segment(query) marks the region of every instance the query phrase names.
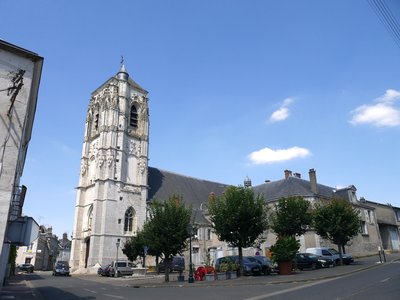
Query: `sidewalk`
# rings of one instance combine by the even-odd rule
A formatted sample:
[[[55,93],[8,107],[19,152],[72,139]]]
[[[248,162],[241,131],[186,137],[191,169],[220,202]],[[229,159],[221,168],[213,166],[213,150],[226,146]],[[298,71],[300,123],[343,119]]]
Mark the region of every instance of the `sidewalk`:
[[[328,269],[308,270],[294,272],[290,275],[280,275],[274,274],[266,276],[246,276],[235,279],[228,280],[206,281],[188,283],[188,274],[185,274],[185,281],[181,282],[177,281],[176,274],[170,274],[170,282],[164,282],[164,275],[152,275],[118,278],[106,278],[115,283],[118,282],[126,286],[137,288],[144,288],[155,287],[159,288],[178,287],[195,287],[199,288],[204,287],[220,285],[256,285],[275,284],[295,282],[305,282],[337,277],[380,266],[378,254],[376,256],[357,258],[353,264],[346,266],[340,266]],[[0,300],[8,299],[43,300],[39,293],[37,293],[34,287],[29,280],[29,277],[23,273],[19,273],[8,280],[7,285],[3,286],[0,292]],[[394,253],[392,254],[386,254],[387,263],[400,259],[400,253]],[[96,280],[101,279],[96,275],[75,275],[88,280]]]
[[[385,263],[380,263],[378,255],[374,256],[357,258],[353,264],[325,269],[293,271],[291,275],[283,275],[273,274],[266,276],[245,276],[229,280],[203,281],[197,281],[193,283],[188,283],[188,274],[186,273],[184,282],[178,282],[175,274],[170,274],[170,282],[164,282],[164,275],[149,275],[145,277],[133,277],[114,279],[115,280],[121,280],[125,282],[127,287],[128,286],[139,288],[153,287],[201,287],[219,285],[255,285],[276,284],[296,282],[305,282],[331,278],[338,277],[358,272],[383,265]],[[394,253],[392,254],[386,254],[386,259],[387,263],[397,260],[400,260],[400,253]]]

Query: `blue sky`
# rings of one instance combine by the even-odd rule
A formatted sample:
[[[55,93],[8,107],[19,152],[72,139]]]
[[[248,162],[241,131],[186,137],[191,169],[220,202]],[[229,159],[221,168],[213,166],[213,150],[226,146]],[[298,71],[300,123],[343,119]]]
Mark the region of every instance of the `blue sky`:
[[[315,168],[319,183],[335,187],[356,185],[358,195],[370,200],[400,206],[399,184],[400,152],[400,48],[374,12],[367,0],[297,1],[172,0],[126,1],[29,1],[1,0],[0,38],[35,52],[45,58],[35,122],[22,182],[28,189],[23,212],[32,216],[41,224],[52,226],[55,233],[72,232],[75,201],[75,188],[78,184],[84,123],[91,92],[118,71],[122,54],[130,76],[149,92],[150,120],[150,166],[194,177],[235,185],[242,184],[245,176],[249,176],[254,185],[283,178],[285,168],[299,173],[308,180],[308,169]],[[393,0],[386,0],[399,20],[400,4]]]

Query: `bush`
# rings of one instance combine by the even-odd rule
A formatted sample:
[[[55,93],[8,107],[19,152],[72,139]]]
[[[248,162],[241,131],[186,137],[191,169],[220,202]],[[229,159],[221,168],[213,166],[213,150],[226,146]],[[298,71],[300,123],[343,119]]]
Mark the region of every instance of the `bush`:
[[[295,257],[300,245],[299,241],[297,241],[294,237],[290,236],[281,236],[283,237],[279,237],[275,245],[271,246],[272,258],[275,262],[279,262],[292,261]]]

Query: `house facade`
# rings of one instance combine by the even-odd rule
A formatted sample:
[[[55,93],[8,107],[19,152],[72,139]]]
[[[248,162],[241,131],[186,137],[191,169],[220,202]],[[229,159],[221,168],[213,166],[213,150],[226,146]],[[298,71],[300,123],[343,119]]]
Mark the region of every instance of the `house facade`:
[[[59,254],[59,246],[58,237],[52,233],[52,227],[46,228],[45,226],[41,225],[36,239],[28,246],[21,246],[17,247],[17,251],[16,264],[18,265],[26,263],[29,263],[33,265],[35,270],[52,270]]]
[[[2,286],[9,268],[8,259],[11,245],[21,245],[31,242],[23,239],[35,223],[32,218],[22,218],[21,214],[27,188],[21,184],[20,179],[22,175],[35,116],[38,92],[43,62],[43,58],[30,51],[0,40],[0,141],[1,146],[0,153],[0,287]]]

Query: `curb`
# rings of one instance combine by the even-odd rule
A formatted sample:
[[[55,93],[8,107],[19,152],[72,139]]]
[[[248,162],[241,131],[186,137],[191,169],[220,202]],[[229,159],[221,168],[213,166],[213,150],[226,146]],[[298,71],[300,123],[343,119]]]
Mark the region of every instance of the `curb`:
[[[306,282],[310,282],[329,279],[341,277],[364,271],[370,269],[376,268],[400,259],[400,258],[384,263],[379,263],[352,270],[338,274],[325,276],[316,278],[298,279],[293,278],[289,280],[267,281],[263,282],[247,282],[232,280],[223,281],[215,282],[217,281],[206,282],[198,282],[198,284],[190,284],[186,282],[178,284],[174,282],[175,283],[162,282],[158,284],[129,284],[125,287],[140,288],[191,288],[195,288],[215,286],[240,286],[244,285],[249,286],[261,285],[282,284],[289,283]]]

